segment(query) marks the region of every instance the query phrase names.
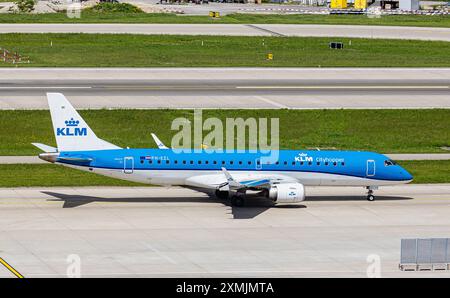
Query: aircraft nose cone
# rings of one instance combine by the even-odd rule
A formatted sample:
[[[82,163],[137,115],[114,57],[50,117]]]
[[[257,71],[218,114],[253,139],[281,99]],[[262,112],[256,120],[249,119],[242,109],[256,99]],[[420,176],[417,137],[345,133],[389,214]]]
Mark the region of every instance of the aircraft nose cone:
[[[407,171],[403,169],[402,172],[402,176],[403,180],[412,180],[413,178],[413,176]]]

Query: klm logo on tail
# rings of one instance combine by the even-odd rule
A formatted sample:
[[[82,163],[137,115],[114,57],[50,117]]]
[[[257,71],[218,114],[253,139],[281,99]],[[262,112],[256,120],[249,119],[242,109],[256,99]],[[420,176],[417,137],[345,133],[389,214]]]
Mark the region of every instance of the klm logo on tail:
[[[87,128],[79,128],[78,126],[80,121],[78,120],[74,120],[72,117],[70,120],[66,120],[65,123],[66,127],[61,128],[57,128],[56,133],[57,136],[87,136]]]

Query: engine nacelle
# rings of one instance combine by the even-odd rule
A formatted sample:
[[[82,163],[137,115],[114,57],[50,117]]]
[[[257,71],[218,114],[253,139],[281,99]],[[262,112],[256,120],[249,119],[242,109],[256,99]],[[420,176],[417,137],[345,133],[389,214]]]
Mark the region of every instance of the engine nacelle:
[[[295,203],[303,201],[305,198],[305,193],[304,186],[300,183],[287,183],[275,185],[269,189],[268,197],[272,200],[277,203]]]

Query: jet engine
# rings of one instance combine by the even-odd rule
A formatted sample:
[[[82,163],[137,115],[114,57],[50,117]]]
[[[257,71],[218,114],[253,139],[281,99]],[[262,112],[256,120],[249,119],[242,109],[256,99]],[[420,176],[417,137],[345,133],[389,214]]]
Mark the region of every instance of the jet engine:
[[[268,193],[268,197],[272,200],[277,203],[294,203],[303,201],[305,199],[305,195],[304,186],[300,183],[286,183],[284,184],[278,184],[271,187]]]

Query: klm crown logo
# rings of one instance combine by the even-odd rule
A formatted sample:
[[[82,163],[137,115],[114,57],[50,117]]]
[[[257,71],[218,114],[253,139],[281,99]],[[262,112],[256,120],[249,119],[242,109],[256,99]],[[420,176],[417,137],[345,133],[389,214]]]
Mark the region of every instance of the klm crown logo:
[[[79,120],[74,120],[72,117],[70,120],[66,120],[65,123],[66,127],[61,128],[57,128],[56,135],[59,136],[87,136],[87,128],[79,128],[78,126],[80,122]]]
[[[72,117],[70,120],[66,120],[65,122],[66,126],[70,126],[75,127],[73,126],[78,126],[79,122],[78,120],[74,120]]]

